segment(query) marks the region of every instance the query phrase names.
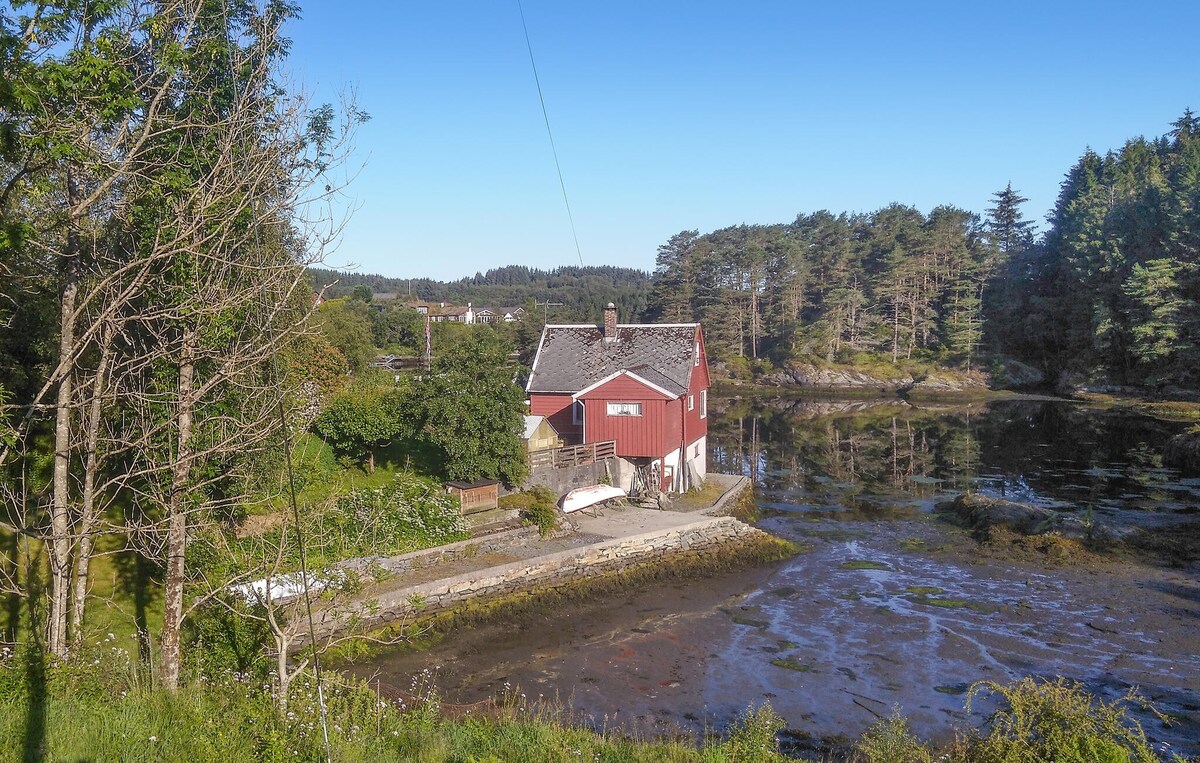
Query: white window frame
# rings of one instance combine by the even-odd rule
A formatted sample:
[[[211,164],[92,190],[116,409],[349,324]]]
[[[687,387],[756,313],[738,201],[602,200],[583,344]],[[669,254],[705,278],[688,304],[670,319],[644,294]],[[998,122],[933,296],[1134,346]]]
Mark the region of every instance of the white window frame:
[[[704,420],[707,416],[707,389],[705,389],[700,391],[700,418]]]
[[[695,403],[694,399],[694,395],[690,394],[688,396],[688,411],[693,411]]]
[[[577,426],[583,424],[584,418],[584,404],[582,400],[577,400],[572,403],[572,423]]]
[[[606,402],[607,415],[611,417],[642,416],[642,402]]]
[[[695,353],[694,366],[697,367],[700,365],[701,354],[700,353],[700,344],[697,340],[695,343]]]

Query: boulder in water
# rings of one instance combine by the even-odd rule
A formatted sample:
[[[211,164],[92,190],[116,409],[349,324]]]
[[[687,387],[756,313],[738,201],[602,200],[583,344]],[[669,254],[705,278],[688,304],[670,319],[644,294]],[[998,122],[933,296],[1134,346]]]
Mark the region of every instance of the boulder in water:
[[[1168,441],[1164,451],[1163,460],[1165,465],[1184,471],[1192,473],[1200,473],[1200,427],[1173,437]]]
[[[972,534],[980,541],[988,541],[994,528],[1002,528],[1018,535],[1028,536],[1052,534],[1073,540],[1114,542],[1123,540],[1133,532],[1133,528],[1118,528],[1093,521],[1089,515],[1070,512],[1057,511],[1041,507],[968,493],[937,505],[936,510],[950,515],[957,521],[972,530]]]
[[[1058,518],[1056,512],[1035,506],[968,493],[937,505],[937,510],[950,515],[973,532],[977,538],[986,539],[993,527],[1000,526],[1023,535],[1039,534],[1052,528]]]

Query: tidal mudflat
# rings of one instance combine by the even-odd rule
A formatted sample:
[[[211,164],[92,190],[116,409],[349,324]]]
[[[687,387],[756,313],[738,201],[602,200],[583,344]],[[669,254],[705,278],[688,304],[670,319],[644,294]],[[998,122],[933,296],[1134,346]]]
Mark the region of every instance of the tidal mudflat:
[[[965,712],[966,689],[976,681],[1004,682],[1030,675],[1071,677],[1109,698],[1135,687],[1171,718],[1168,725],[1148,713],[1139,715],[1151,739],[1182,753],[1200,755],[1200,567],[1184,558],[1170,564],[1101,555],[1062,557],[1004,543],[982,545],[932,512],[936,501],[968,489],[1138,526],[1191,526],[1200,505],[1200,480],[1161,468],[1153,450],[1172,425],[1043,402],[915,409],[901,404],[814,402],[811,407],[755,401],[753,408],[729,402],[715,418],[711,443],[714,466],[751,475],[758,486],[763,529],[799,542],[806,551],[785,563],[713,579],[656,586],[580,605],[457,633],[429,651],[385,654],[352,669],[398,691],[425,669],[446,701],[467,703],[508,691],[568,709],[585,722],[649,733],[718,731],[750,703],[769,701],[786,721],[794,750],[815,749],[855,735],[897,706],[922,736],[946,738],[956,727],[980,722],[991,706],[984,699]]]

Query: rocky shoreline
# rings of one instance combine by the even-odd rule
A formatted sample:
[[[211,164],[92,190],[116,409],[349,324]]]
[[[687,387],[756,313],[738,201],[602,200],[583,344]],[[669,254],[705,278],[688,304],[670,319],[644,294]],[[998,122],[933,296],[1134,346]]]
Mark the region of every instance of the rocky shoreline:
[[[719,384],[735,387],[790,388],[807,393],[814,392],[857,395],[874,394],[929,396],[986,396],[1005,391],[1036,388],[1045,381],[1042,373],[1035,368],[1013,361],[1006,361],[993,375],[979,370],[880,364],[868,366],[827,364],[812,362],[794,362],[758,375],[752,379],[738,378],[728,374],[722,379],[723,364],[715,364],[714,371]]]

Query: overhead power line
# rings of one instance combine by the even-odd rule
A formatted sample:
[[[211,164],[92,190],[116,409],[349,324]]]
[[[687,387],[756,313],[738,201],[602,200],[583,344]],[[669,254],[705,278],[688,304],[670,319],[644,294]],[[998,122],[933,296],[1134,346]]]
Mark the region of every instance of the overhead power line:
[[[575,224],[551,127],[529,34],[521,1],[517,0],[518,8],[534,78],[547,132],[564,201],[579,262],[582,268],[584,264]]]

